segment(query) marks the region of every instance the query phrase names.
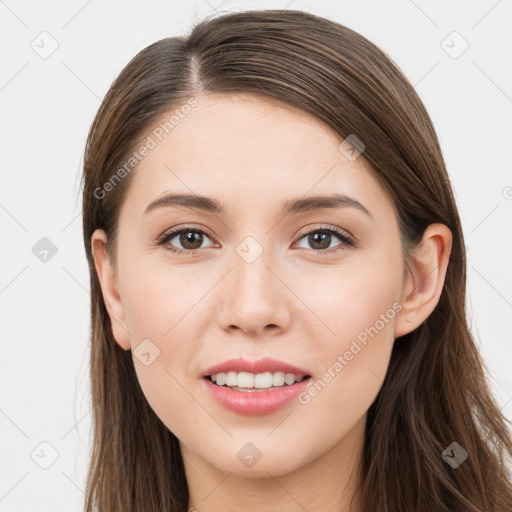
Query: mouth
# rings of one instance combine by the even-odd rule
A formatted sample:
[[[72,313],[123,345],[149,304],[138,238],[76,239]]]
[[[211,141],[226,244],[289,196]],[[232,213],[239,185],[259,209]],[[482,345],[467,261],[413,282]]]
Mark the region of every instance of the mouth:
[[[262,392],[291,387],[300,382],[305,381],[312,378],[308,373],[303,375],[281,372],[267,372],[256,374],[245,372],[239,372],[232,371],[228,372],[222,372],[202,377],[217,386],[223,388],[228,388],[235,391],[248,392]]]
[[[270,414],[291,405],[298,397],[302,393],[311,385],[312,377],[307,373],[296,374],[280,371],[256,373],[244,372],[237,372],[232,370],[226,372],[208,373],[202,377],[205,390],[213,400],[229,411],[238,414],[248,416],[254,416]]]

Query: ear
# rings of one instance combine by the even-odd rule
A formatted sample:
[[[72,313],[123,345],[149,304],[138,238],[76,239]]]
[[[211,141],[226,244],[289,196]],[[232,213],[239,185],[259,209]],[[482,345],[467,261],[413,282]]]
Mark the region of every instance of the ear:
[[[130,338],[129,333],[125,325],[126,318],[123,304],[118,290],[116,270],[112,265],[106,251],[106,246],[107,238],[104,230],[96,229],[91,238],[91,246],[96,270],[100,284],[105,305],[111,321],[113,334],[116,341],[124,350],[130,349]]]
[[[422,240],[414,250],[408,265],[401,302],[403,308],[396,317],[395,328],[395,339],[411,332],[424,322],[436,307],[442,292],[452,247],[452,234],[449,228],[444,224],[436,223],[428,226],[425,231]]]

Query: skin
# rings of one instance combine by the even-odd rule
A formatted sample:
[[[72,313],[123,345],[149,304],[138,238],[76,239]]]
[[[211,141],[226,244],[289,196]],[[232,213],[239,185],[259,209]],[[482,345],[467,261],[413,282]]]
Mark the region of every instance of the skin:
[[[274,510],[278,502],[281,512],[310,510],[337,511],[357,510],[348,505],[361,455],[366,414],[381,387],[395,339],[417,328],[435,308],[442,290],[451,247],[451,231],[441,223],[430,225],[407,267],[403,258],[396,215],[391,201],[372,176],[363,154],[351,162],[337,147],[343,139],[316,118],[279,103],[247,95],[197,95],[198,105],[140,162],[120,212],[116,268],[105,253],[106,233],[97,229],[91,237],[96,268],[116,341],[124,350],[134,349],[148,337],[161,353],[148,367],[134,356],[135,369],[146,398],[160,419],[179,438],[191,497],[189,506],[200,512],[242,510],[264,512]],[[402,307],[378,332],[307,405],[296,401],[273,413],[256,417],[239,415],[222,408],[204,390],[199,374],[209,366],[240,355],[253,360],[267,355],[307,369],[318,380],[350,347],[354,339],[396,304]],[[279,217],[281,200],[335,192],[352,195],[370,211],[371,218],[355,208],[324,209]],[[179,206],[159,208],[144,216],[146,205],[167,191],[187,192],[214,197],[226,204],[226,213],[214,214]],[[196,255],[174,254],[155,243],[159,236],[170,229],[190,226],[206,231]],[[305,235],[326,226],[345,230],[355,238],[358,247],[347,246],[333,234],[323,247]],[[253,263],[246,262],[235,250],[250,234],[264,251]],[[249,441],[261,452],[261,460],[247,468],[236,455]],[[182,245],[179,235],[166,244],[188,251],[194,245]],[[328,255],[322,247],[339,248]]]

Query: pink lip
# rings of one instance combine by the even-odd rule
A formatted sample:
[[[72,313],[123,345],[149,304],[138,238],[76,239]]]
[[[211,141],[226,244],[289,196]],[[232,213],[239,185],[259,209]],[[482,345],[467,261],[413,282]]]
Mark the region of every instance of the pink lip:
[[[308,378],[289,386],[285,385],[282,387],[271,389],[267,391],[238,391],[222,386],[218,386],[212,382],[207,378],[203,378],[202,381],[211,397],[215,399],[220,405],[233,412],[252,416],[268,414],[281,408],[293,401],[297,396],[306,389],[312,379]]]
[[[269,372],[277,372],[292,373],[297,376],[311,375],[308,371],[284,362],[270,358],[265,358],[255,361],[250,361],[241,357],[222,362],[209,368],[202,372],[201,377],[205,377],[222,372],[236,371],[237,372],[247,372],[255,374]]]

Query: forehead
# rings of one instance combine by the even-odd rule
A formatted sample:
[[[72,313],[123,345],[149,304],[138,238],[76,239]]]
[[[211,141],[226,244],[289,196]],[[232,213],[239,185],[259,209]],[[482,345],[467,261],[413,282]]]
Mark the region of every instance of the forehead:
[[[198,104],[179,115],[180,105],[165,113],[142,136],[151,138],[155,145],[138,164],[134,171],[135,175],[125,200],[142,212],[149,202],[166,191],[185,192],[214,196],[234,209],[246,205],[261,205],[262,199],[267,203],[303,196],[337,192],[365,196],[367,202],[384,201],[383,193],[369,171],[362,156],[353,161],[348,160],[338,147],[343,139],[324,123],[313,116],[277,101],[245,94],[237,95],[202,94],[194,97]]]

